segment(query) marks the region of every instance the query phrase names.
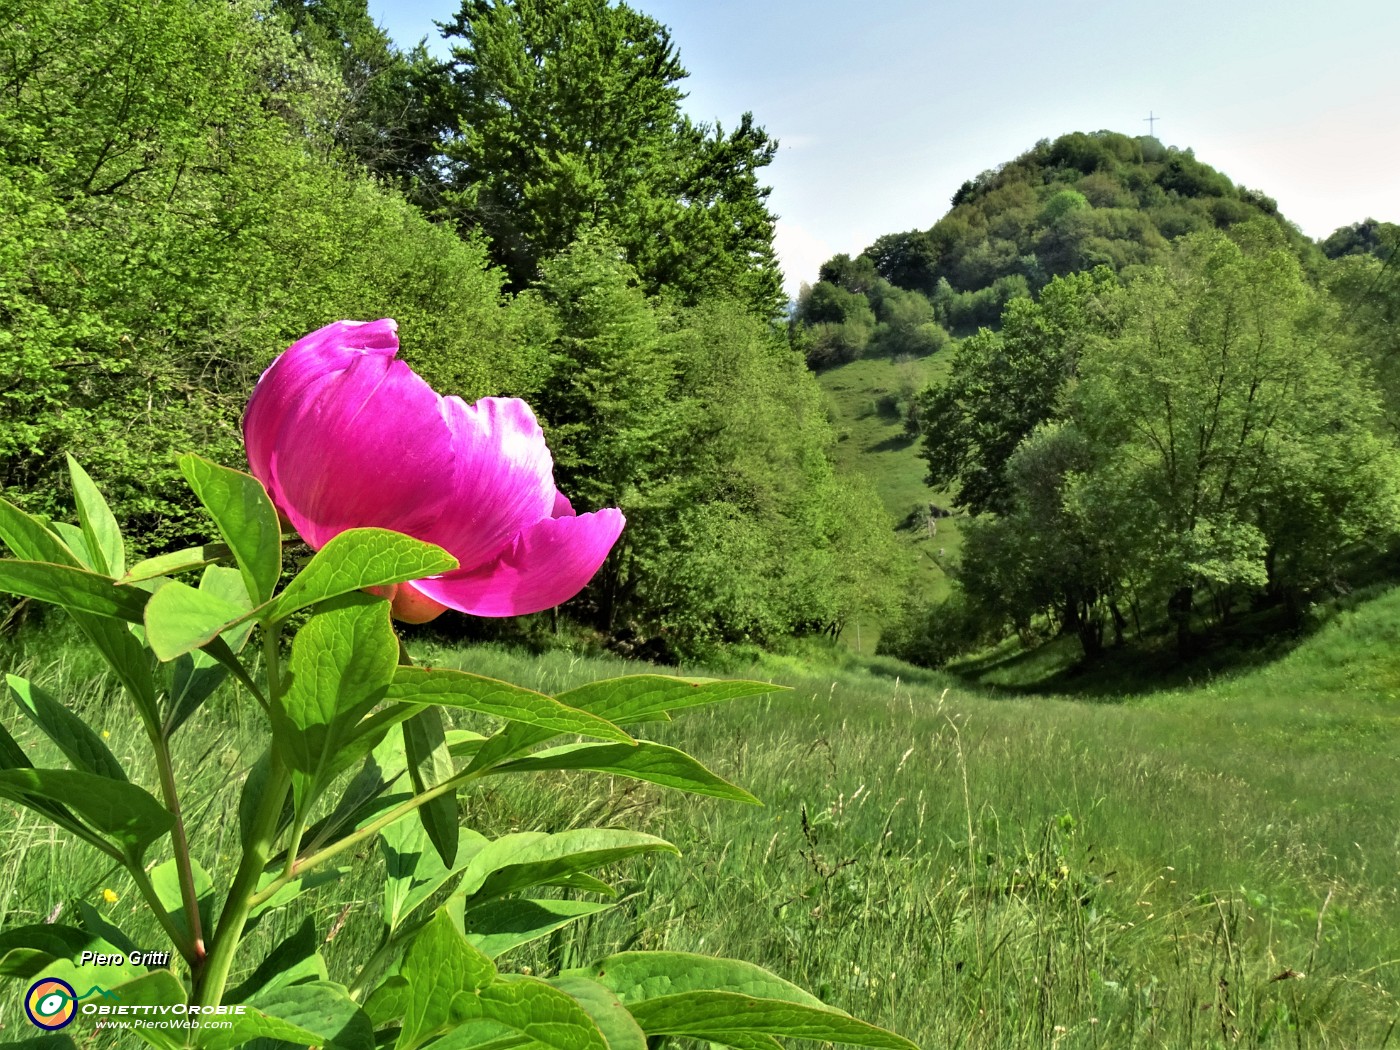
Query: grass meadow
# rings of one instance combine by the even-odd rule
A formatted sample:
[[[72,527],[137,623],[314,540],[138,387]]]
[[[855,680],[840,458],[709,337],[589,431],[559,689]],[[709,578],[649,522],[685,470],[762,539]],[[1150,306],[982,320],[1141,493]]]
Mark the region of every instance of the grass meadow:
[[[632,863],[613,873],[623,891],[615,909],[507,956],[506,965],[543,974],[629,945],[732,955],[762,964],[852,1013],[892,1028],[928,1048],[1400,1047],[1400,589],[1339,612],[1310,638],[1274,661],[1235,675],[1118,695],[1033,694],[1024,681],[980,684],[832,649],[769,657],[724,673],[775,681],[788,690],[692,713],[653,728],[652,737],[686,749],[763,800],[761,808],[686,796],[635,782],[584,774],[488,779],[463,798],[464,819],[487,833],[593,825],[637,828],[669,837],[685,856]],[[126,923],[137,913],[132,888],[80,846],[5,805],[0,907],[6,925],[69,916],[83,899]],[[199,771],[187,807],[198,860],[217,872],[231,860],[236,786],[258,749],[256,705],[226,687],[179,737],[179,763]],[[2,661],[70,700],[133,765],[140,732],[122,697],[70,631],[54,625],[4,638]],[[345,882],[259,928],[264,943],[312,913],[321,931],[336,930],[326,950],[332,974],[344,978],[374,940],[383,875],[378,851],[366,850]],[[490,647],[450,649],[419,642],[413,655],[553,692],[590,679],[638,671],[639,665],[560,652],[537,656]],[[6,1040],[30,1034],[12,986],[0,1014]],[[27,723],[7,711],[3,718],[23,744],[45,754]],[[91,1033],[94,1046],[117,1046],[107,1033]]]

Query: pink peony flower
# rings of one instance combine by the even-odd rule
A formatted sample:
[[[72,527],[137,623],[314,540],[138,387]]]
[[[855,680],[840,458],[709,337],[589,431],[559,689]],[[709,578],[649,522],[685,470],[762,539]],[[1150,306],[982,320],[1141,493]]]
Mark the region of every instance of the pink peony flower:
[[[399,618],[422,622],[449,608],[480,616],[507,616],[545,610],[575,595],[597,571],[620,534],[625,519],[617,508],[578,515],[554,485],[551,456],[533,411],[520,399],[484,398],[469,406],[456,396],[442,397],[396,356],[398,346],[395,321],[335,322],[296,341],[265,371],[253,392],[243,424],[250,468],[301,536],[316,549],[347,528],[371,526],[394,530],[443,547],[459,560],[458,570],[400,585],[389,594]]]

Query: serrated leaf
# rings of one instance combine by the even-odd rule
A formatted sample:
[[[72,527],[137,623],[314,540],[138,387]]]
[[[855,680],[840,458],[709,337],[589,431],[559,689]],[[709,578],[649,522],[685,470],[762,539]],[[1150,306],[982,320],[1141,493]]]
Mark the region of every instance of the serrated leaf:
[[[88,474],[72,456],[68,455],[67,460],[71,478],[78,517],[89,555],[93,562],[92,567],[98,572],[110,577],[121,576],[125,570],[125,549],[118,524],[106,501]]]
[[[271,598],[281,572],[281,550],[280,527],[274,507],[261,483],[251,475],[219,465],[197,456],[188,454],[180,457],[179,466],[197,497],[209,512],[225,542],[232,551],[254,604],[261,604]]]
[[[463,922],[468,940],[486,955],[494,959],[517,947],[547,935],[582,918],[617,907],[613,903],[552,899],[505,898],[463,912]]]
[[[154,797],[138,786],[79,771],[30,768],[0,770],[0,795],[32,807],[36,801],[43,806],[56,803],[71,810],[85,825],[132,861],[139,862],[146,849],[170,829],[175,818]]]
[[[441,710],[433,705],[423,708],[402,723],[407,769],[416,795],[449,781],[456,772],[447,745]],[[451,791],[418,807],[417,820],[427,833],[443,864],[449,867],[453,866],[458,844],[458,809],[455,791]]]
[[[616,829],[576,829],[558,833],[525,832],[506,835],[494,840],[477,852],[467,867],[457,892],[466,899],[470,908],[481,902],[565,877],[578,872],[586,872],[641,853],[659,851],[679,853],[674,846],[662,839],[642,833]]]
[[[77,769],[103,777],[123,781],[129,780],[121,764],[98,736],[76,715],[49,693],[20,676],[6,674],[6,682],[20,709],[50,738]]]
[[[634,745],[582,743],[553,748],[495,766],[493,773],[546,771],[576,769],[623,776],[697,794],[761,805],[758,799],[742,788],[722,779],[686,753],[665,745],[638,739]]]
[[[632,738],[612,724],[596,716],[570,707],[544,694],[496,680],[451,669],[410,666],[398,667],[386,699],[423,704],[433,704],[470,710],[547,729],[550,734],[571,733],[630,743]]]
[[[83,569],[55,563],[0,559],[0,590],[97,616],[140,623],[150,593],[140,589],[116,586],[111,579]]]
[[[273,709],[274,742],[291,772],[299,813],[304,814],[335,773],[340,750],[354,737],[359,721],[383,698],[397,666],[399,644],[391,626],[388,603],[365,594],[351,593],[324,602],[296,636],[287,666],[287,681],[281,703]]]
[[[145,608],[145,623],[148,645],[160,660],[169,661],[209,643],[215,638],[253,616],[252,609],[233,603],[215,592],[198,589],[178,580],[170,580],[151,597]]]
[[[340,533],[324,545],[264,614],[267,620],[282,620],[301,609],[340,595],[372,586],[379,586],[432,576],[457,568],[457,560],[439,547],[385,529],[357,528]]]
[[[833,1009],[724,991],[694,991],[628,1003],[628,1008],[637,1022],[649,1036],[665,1035],[724,1041],[726,1033],[763,1035],[822,1041],[892,1050],[919,1050],[915,1044],[897,1035]]]
[[[116,580],[119,585],[129,585],[200,568],[232,558],[232,552],[228,545],[220,542],[212,542],[203,545],[160,555],[137,562]]]
[[[615,994],[595,981],[576,976],[558,976],[548,982],[571,996],[587,1012],[604,1036],[610,1050],[647,1050],[646,1035]]]

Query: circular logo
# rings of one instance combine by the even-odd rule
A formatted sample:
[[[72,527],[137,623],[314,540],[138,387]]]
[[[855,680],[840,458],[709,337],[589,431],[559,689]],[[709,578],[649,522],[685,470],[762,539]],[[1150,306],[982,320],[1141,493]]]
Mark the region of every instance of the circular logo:
[[[31,986],[25,996],[25,1010],[30,1021],[39,1028],[52,1031],[64,1028],[72,1021],[76,1013],[76,994],[72,986],[62,980],[54,978],[43,978]]]

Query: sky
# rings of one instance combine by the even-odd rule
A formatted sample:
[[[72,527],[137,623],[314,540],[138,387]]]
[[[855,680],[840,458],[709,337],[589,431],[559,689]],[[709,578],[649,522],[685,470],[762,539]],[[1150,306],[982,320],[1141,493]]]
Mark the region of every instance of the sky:
[[[867,1],[863,6],[819,0],[630,0],[631,5],[668,26],[689,75],[685,108],[694,119],[730,126],[747,110],[781,145],[766,175],[777,220],[776,244],[790,293],[816,278],[819,265],[838,251],[856,255],[882,234],[929,227],[948,210],[950,198],[962,182],[1066,132],[1107,129],[1133,135],[1147,133],[1149,114],[1156,114],[1155,134],[1167,145],[1185,148],[1238,183],[1273,196],[1283,214],[1314,239],[1367,217],[1400,222],[1400,2],[1390,0],[1176,0],[1171,4],[1126,0]],[[436,53],[446,54],[434,24],[456,13],[455,0],[369,0],[371,13],[403,47],[426,36]]]

